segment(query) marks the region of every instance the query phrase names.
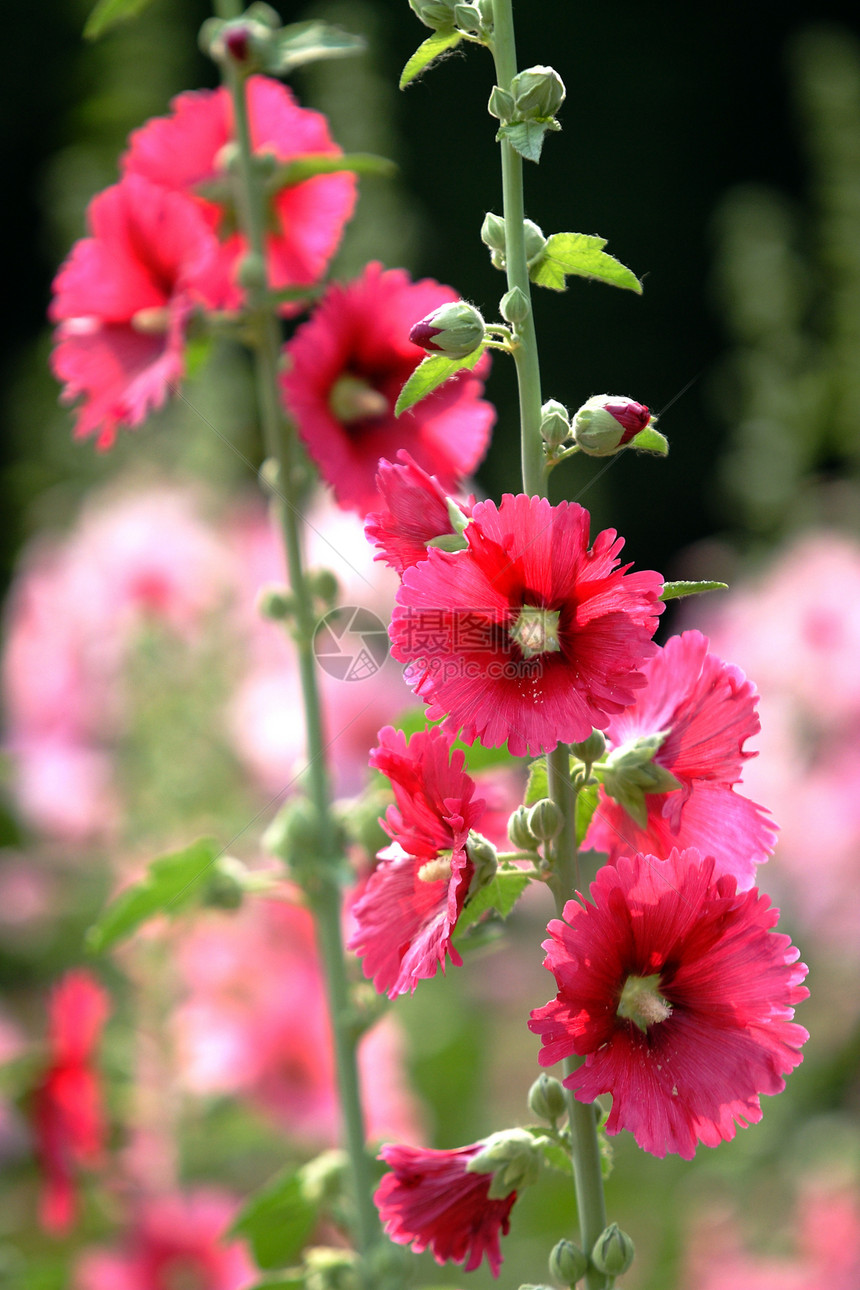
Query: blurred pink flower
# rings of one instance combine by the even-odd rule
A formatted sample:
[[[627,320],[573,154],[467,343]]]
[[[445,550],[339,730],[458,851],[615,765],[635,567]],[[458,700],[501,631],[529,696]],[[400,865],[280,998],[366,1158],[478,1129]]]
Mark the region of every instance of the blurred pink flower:
[[[203,1290],[244,1290],[260,1278],[242,1242],[227,1238],[227,1232],[238,1208],[237,1203],[222,1193],[201,1189],[183,1194],[165,1195],[139,1200],[132,1222],[120,1243],[115,1249],[91,1249],[80,1257],[75,1271],[74,1290],[171,1290],[175,1287],[199,1287]]]

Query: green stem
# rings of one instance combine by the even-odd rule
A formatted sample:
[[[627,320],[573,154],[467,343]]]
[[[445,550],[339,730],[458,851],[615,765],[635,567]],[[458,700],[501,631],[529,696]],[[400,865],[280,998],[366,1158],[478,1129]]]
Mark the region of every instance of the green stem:
[[[521,457],[524,492],[529,495],[546,495],[546,477],[540,427],[542,401],[537,341],[531,304],[530,283],[525,244],[522,156],[504,139],[501,143],[503,210],[505,225],[506,269],[508,290],[518,287],[530,304],[525,321],[513,325],[514,344],[513,349],[518,381],[521,428]],[[512,7],[512,0],[493,0],[494,36],[492,48],[499,88],[508,89],[516,72],[516,54]]]
[[[365,1131],[356,1060],[356,1044],[341,927],[340,888],[336,874],[343,857],[333,812],[313,651],[314,610],[304,571],[295,480],[295,446],[292,431],[281,409],[278,381],[281,336],[268,291],[265,255],[265,207],[261,185],[254,167],[244,78],[228,66],[225,79],[232,96],[239,157],[239,214],[249,243],[248,320],[254,344],[256,382],[266,453],[278,463],[279,508],[290,584],[295,600],[295,633],[306,727],[309,797],[316,811],[320,833],[320,881],[312,900],[332,1027],[338,1084],[346,1145],[350,1158],[356,1206],[358,1250],[364,1255],[381,1236],[372,1194],[371,1168],[365,1147]]]

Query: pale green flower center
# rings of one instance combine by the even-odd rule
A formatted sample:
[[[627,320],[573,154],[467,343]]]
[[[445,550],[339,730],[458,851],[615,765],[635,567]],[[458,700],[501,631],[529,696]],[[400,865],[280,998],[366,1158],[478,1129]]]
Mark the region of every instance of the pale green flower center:
[[[331,390],[329,397],[329,407],[337,420],[344,423],[381,417],[389,411],[388,399],[366,381],[356,376],[345,374],[336,381]]]
[[[560,650],[559,633],[559,611],[524,604],[516,621],[510,629],[510,637],[519,647],[526,659],[547,652],[556,652]]]
[[[665,1021],[671,1016],[672,1010],[671,1004],[659,993],[660,977],[658,973],[644,978],[629,975],[624,984],[617,1009],[617,1015],[630,1020],[645,1033],[650,1026]]]
[[[418,871],[418,879],[425,882],[431,882],[450,879],[452,872],[452,852],[443,852],[432,860],[428,861],[421,865]]]

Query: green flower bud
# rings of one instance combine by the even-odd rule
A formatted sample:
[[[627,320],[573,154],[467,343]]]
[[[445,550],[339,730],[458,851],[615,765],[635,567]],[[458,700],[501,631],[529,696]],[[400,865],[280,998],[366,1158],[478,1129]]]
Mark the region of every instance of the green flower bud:
[[[288,588],[276,586],[263,586],[259,591],[257,597],[257,609],[262,617],[275,621],[283,621],[291,617],[295,611],[296,604],[294,595]]]
[[[514,97],[517,119],[545,119],[554,116],[561,106],[566,96],[566,90],[560,76],[551,67],[535,66],[521,72],[514,77],[511,83],[511,91]]]
[[[528,827],[541,843],[551,841],[559,832],[563,823],[563,818],[556,804],[551,800],[547,798],[536,802],[528,811],[527,819]]]
[[[301,1189],[304,1197],[317,1205],[339,1199],[349,1190],[349,1177],[350,1173],[349,1158],[346,1152],[340,1149],[328,1149],[301,1167]]]
[[[219,856],[213,864],[207,878],[202,904],[209,907],[232,910],[238,908],[242,903],[247,886],[248,871],[243,863],[234,857],[228,856]]]
[[[493,1173],[493,1178],[488,1193],[489,1199],[502,1199],[510,1194],[536,1182],[542,1168],[542,1154],[533,1137],[526,1129],[513,1128],[492,1134],[483,1143],[482,1150],[473,1157],[466,1166],[467,1172],[480,1173]]]
[[[466,848],[467,854],[474,867],[474,871],[469,894],[473,894],[481,888],[491,882],[495,875],[498,867],[498,854],[496,848],[490,840],[471,829],[467,839]]]
[[[541,407],[541,416],[540,431],[542,439],[549,449],[555,449],[561,446],[569,437],[571,433],[571,426],[567,411],[562,404],[555,400],[549,400]]]
[[[552,1278],[567,1286],[572,1286],[585,1275],[589,1265],[588,1257],[580,1247],[570,1240],[561,1239],[553,1248],[549,1256],[549,1270]]]
[[[485,216],[480,232],[481,240],[490,248],[503,254],[506,246],[505,223],[504,219],[489,211]]]
[[[652,419],[649,410],[646,406],[621,396],[597,395],[587,400],[577,412],[573,422],[574,440],[581,450],[589,456],[608,456],[616,453],[649,425]]]
[[[312,596],[321,601],[330,609],[338,598],[339,590],[338,581],[334,573],[328,569],[311,570],[307,575],[306,580],[307,586]]]
[[[606,740],[602,731],[594,729],[591,734],[586,740],[570,745],[570,750],[573,756],[587,765],[591,766],[602,758],[606,749]]]
[[[423,24],[435,30],[448,29],[453,29],[455,24],[454,14],[455,0],[409,0],[410,7]]]
[[[263,257],[252,252],[248,252],[240,260],[237,272],[237,280],[240,286],[251,291],[263,288],[266,282],[266,267]]]
[[[458,301],[440,307],[414,325],[409,334],[410,341],[433,353],[439,352],[454,358],[463,358],[473,353],[483,341],[485,333],[485,323],[479,311],[464,301]]]
[[[620,1276],[631,1267],[635,1252],[631,1238],[619,1228],[614,1222],[606,1228],[597,1239],[591,1253],[591,1261],[598,1270],[606,1275],[614,1277]]]
[[[498,86],[494,86],[488,102],[488,111],[491,116],[495,117],[504,123],[512,120],[515,112],[514,97],[507,91]]]
[[[567,1100],[564,1089],[560,1081],[544,1072],[533,1082],[528,1095],[528,1104],[532,1113],[548,1123],[554,1123],[567,1113]]]
[[[454,18],[456,26],[459,30],[475,35],[481,35],[483,28],[482,14],[476,4],[458,3],[454,9]]]
[[[270,495],[280,496],[280,469],[278,461],[274,458],[268,456],[262,463],[258,473],[259,482],[263,490]]]
[[[502,317],[508,322],[514,324],[520,324],[527,319],[531,311],[530,304],[526,294],[516,285],[502,297],[499,308]]]
[[[358,1268],[358,1256],[355,1252],[340,1248],[313,1247],[304,1251],[305,1270],[304,1283],[306,1290],[360,1290],[361,1281]]]
[[[535,851],[539,841],[528,824],[528,808],[521,805],[511,815],[508,822],[508,835],[513,846],[519,850],[528,851]]]
[[[647,811],[646,794],[662,794],[680,789],[682,785],[670,771],[654,760],[669,731],[662,731],[633,739],[613,750],[607,759],[605,769],[600,773],[605,789],[643,829],[647,827]]]
[[[541,229],[532,221],[527,218],[524,222],[524,230],[525,248],[528,265],[531,266],[544,251],[547,241]]]

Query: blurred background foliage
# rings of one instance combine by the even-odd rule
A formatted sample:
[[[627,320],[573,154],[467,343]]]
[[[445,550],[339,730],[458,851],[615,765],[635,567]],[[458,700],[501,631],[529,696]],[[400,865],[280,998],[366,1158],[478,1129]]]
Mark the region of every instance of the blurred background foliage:
[[[566,294],[536,293],[544,391],[573,409],[594,392],[625,393],[659,412],[672,449],[667,462],[622,455],[610,465],[568,463],[553,476],[553,496],[583,499],[597,527],[618,526],[632,560],[673,577],[741,577],[800,529],[828,524],[858,537],[860,520],[860,24],[854,4],[810,3],[645,6],[628,1],[599,6],[523,2],[517,12],[520,66],[552,61],[568,85],[560,135],[549,138],[541,167],[527,167],[527,213],[548,233],[571,228],[609,238],[608,249],[645,280],[643,298],[574,280]],[[188,385],[188,405],[176,402],[106,455],[70,440],[71,416],[57,405],[44,318],[52,274],[84,227],[86,201],[113,180],[127,134],[182,89],[215,84],[215,70],[197,53],[196,32],[209,9],[201,0],[161,1],[93,46],[80,41],[90,0],[49,0],[38,9],[20,5],[6,14],[2,125],[6,176],[0,506],[4,515],[0,575],[8,583],[22,542],[70,526],[87,494],[134,469],[137,479],[194,478],[226,491],[250,484],[260,455],[243,357],[226,347]],[[477,236],[484,213],[500,206],[497,156],[486,101],[492,73],[486,54],[452,57],[402,95],[395,88],[400,69],[423,35],[404,0],[334,0],[330,3],[279,6],[285,21],[319,15],[368,37],[367,55],[306,70],[294,82],[301,100],[326,112],[343,149],[380,152],[398,162],[396,180],[369,179],[333,272],[350,277],[370,258],[449,282],[492,317],[503,286]],[[728,1197],[740,1213],[758,1211],[774,1253],[790,1248],[794,1174],[829,1170],[836,1149],[856,1148],[860,1044],[856,1010],[830,969],[821,976],[836,992],[819,1005],[823,1039],[757,1128],[690,1165],[674,1160],[658,1164],[622,1140],[611,1188],[613,1214],[636,1238],[640,1258],[626,1284],[649,1290],[677,1284],[685,1258],[682,1214],[690,1203]],[[529,906],[512,928],[511,969],[500,971],[498,954],[478,952],[458,978],[430,982],[393,1009],[411,1037],[411,1068],[437,1145],[454,1145],[522,1117],[535,1057],[518,1017],[549,994],[535,949],[543,907]],[[130,795],[126,842],[151,846],[152,801],[159,801],[164,835],[183,819],[230,831],[258,799],[231,784],[232,755],[199,735],[223,678],[216,667],[184,667],[156,637],[136,655],[130,688],[137,700],[119,754]],[[0,979],[17,1001],[78,959],[80,940],[110,882],[103,857],[90,870],[60,871],[53,930],[0,946]],[[263,1124],[222,1104],[186,1126],[186,1174],[242,1188],[258,1182],[280,1157]],[[570,1186],[556,1180],[518,1203],[502,1283],[541,1278],[546,1248],[570,1222]],[[488,392],[499,407],[499,426],[479,481],[489,496],[518,487],[514,374],[497,361]],[[34,1228],[14,1256],[33,1259],[15,1285],[62,1287],[68,1268],[63,1250],[42,1261]],[[183,729],[179,762],[202,771],[165,784],[151,726]],[[107,1057],[120,1114],[128,1059],[116,1037]],[[461,1285],[462,1273],[428,1264],[427,1284]],[[110,967],[123,1025],[129,1026],[128,988]],[[24,838],[11,803],[2,842],[18,845]],[[8,1235],[27,1207],[19,1202],[2,1225]],[[492,1283],[483,1270],[467,1280],[480,1289]]]

